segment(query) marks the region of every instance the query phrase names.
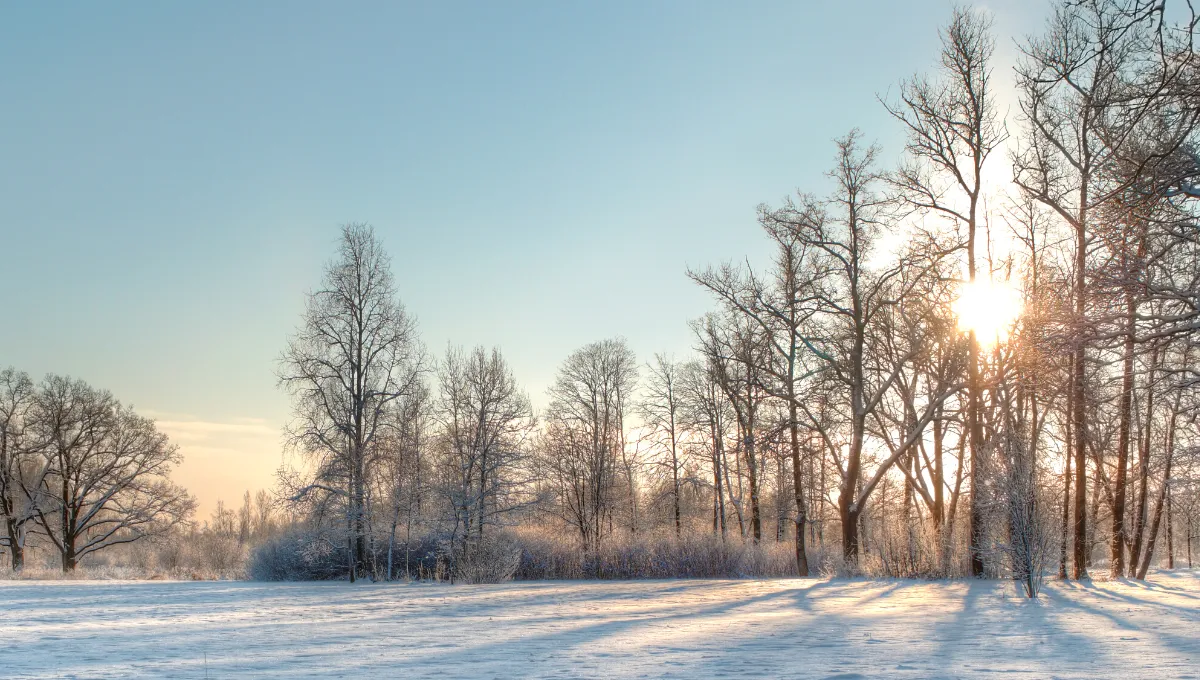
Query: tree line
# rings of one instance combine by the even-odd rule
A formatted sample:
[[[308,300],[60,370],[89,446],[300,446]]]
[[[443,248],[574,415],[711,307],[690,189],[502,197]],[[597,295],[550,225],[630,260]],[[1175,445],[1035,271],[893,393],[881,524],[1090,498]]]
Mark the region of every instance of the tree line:
[[[333,564],[316,575],[381,578],[433,574],[479,579],[502,578],[535,557],[535,536],[569,537],[577,574],[617,542],[710,540],[719,546],[788,546],[791,573],[841,572],[910,576],[1012,576],[1033,596],[1045,574],[1080,579],[1099,567],[1114,576],[1145,578],[1157,555],[1191,557],[1200,505],[1200,373],[1200,231],[1195,215],[1200,193],[1200,74],[1193,44],[1197,18],[1189,8],[1137,0],[1062,0],[1053,5],[1043,33],[1019,41],[1020,60],[1011,76],[993,71],[995,40],[989,16],[971,8],[953,10],[931,69],[903,81],[879,101],[905,135],[901,158],[889,167],[859,129],[834,141],[826,185],[756,209],[770,260],[715,263],[681,272],[712,297],[713,309],[691,322],[692,352],[639,358],[621,337],[596,340],[565,357],[538,410],[498,348],[449,348],[431,355],[399,296],[384,246],[370,225],[344,225],[333,257],[278,362],[278,382],[293,404],[284,444],[300,456],[280,472],[273,510],[259,497],[255,513],[291,518],[261,531],[236,532],[223,510],[213,520],[214,534],[241,547],[261,538],[261,564]],[[0,374],[0,500],[7,530],[0,540],[19,569],[28,535],[45,536],[69,571],[84,556],[117,544],[182,529],[194,502],[165,477],[178,452],[149,422],[106,393],[73,379],[49,375],[40,385],[12,369]],[[996,95],[1011,84],[1016,110],[1001,110]]]
[[[1196,510],[1197,401],[1195,357],[1200,328],[1200,241],[1196,227],[1198,75],[1192,41],[1197,18],[1139,0],[1088,0],[1055,4],[1043,34],[1023,41],[1013,83],[1019,103],[1015,113],[997,107],[991,21],[982,12],[957,8],[941,33],[942,46],[933,70],[904,81],[882,104],[907,134],[897,167],[880,168],[880,150],[855,129],[835,142],[828,192],[807,192],[758,208],[758,220],[775,253],[766,265],[730,262],[689,269],[685,274],[713,296],[714,310],[693,322],[694,355],[678,360],[661,354],[642,364],[619,337],[583,346],[561,364],[542,413],[535,414],[498,349],[449,349],[440,360],[429,357],[395,291],[386,255],[370,226],[347,225],[338,251],[280,362],[280,380],[296,407],[288,439],[309,463],[283,480],[283,495],[346,540],[346,571],[352,578],[372,573],[373,549],[409,538],[415,525],[444,532],[455,559],[467,562],[501,526],[552,527],[573,533],[585,557],[617,533],[706,531],[749,541],[792,541],[797,575],[813,573],[813,554],[853,571],[867,560],[888,574],[1014,575],[1033,592],[1046,566],[1078,579],[1100,558],[1113,576],[1145,576],[1160,541],[1184,533],[1190,558]]]

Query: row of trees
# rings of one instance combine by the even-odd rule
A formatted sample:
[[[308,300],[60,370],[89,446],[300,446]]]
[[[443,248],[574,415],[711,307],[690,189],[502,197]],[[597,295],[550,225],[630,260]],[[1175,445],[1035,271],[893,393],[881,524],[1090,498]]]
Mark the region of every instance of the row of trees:
[[[967,573],[981,576],[998,548],[1014,573],[1032,583],[1058,532],[1060,573],[1066,575],[1069,530],[1071,577],[1085,578],[1099,534],[1108,527],[1110,573],[1145,578],[1173,488],[1194,496],[1198,378],[1192,361],[1200,327],[1200,250],[1195,216],[1196,130],[1199,115],[1193,15],[1171,24],[1161,3],[1091,0],[1055,6],[1045,35],[1027,41],[1015,76],[1021,115],[1007,122],[994,104],[990,23],[982,13],[958,9],[944,32],[938,71],[902,83],[897,99],[884,104],[907,133],[906,155],[896,170],[878,170],[875,147],[863,148],[856,132],[838,141],[830,196],[808,195],[760,210],[759,220],[776,247],[776,260],[765,274],[730,265],[691,273],[722,305],[707,322],[709,362],[731,361],[785,411],[786,428],[815,434],[817,447],[806,452],[793,434],[797,522],[805,522],[804,454],[834,468],[838,483],[811,496],[835,495],[845,560],[857,560],[864,511],[891,478],[902,488],[897,507],[878,510],[899,514],[910,562],[916,528],[929,527],[941,571],[960,502],[967,504]],[[984,183],[1000,174],[994,152],[1008,144],[1012,183]],[[1007,291],[1023,313],[1004,320]],[[1137,450],[1135,489],[1129,483],[1132,449]],[[886,237],[904,233],[908,243],[891,247]]]
[[[1190,559],[1200,505],[1200,372],[1200,228],[1196,214],[1200,191],[1200,71],[1193,44],[1197,18],[1189,9],[1143,0],[1064,0],[1054,6],[1043,35],[1025,39],[1014,75],[1015,112],[999,110],[990,20],[977,10],[954,10],[934,70],[904,81],[882,104],[906,136],[897,166],[881,168],[880,151],[855,130],[836,141],[827,188],[758,207],[758,221],[774,255],[768,260],[691,268],[686,274],[713,297],[715,309],[692,323],[694,354],[679,360],[661,353],[642,363],[619,337],[588,344],[565,358],[538,414],[498,349],[449,347],[439,359],[429,355],[396,292],[389,259],[370,226],[349,225],[279,364],[280,382],[295,406],[285,439],[303,463],[281,475],[279,496],[319,537],[317,550],[344,556],[346,574],[391,577],[431,544],[460,571],[498,560],[493,543],[502,526],[564,531],[575,537],[581,555],[597,554],[614,535],[707,533],[740,541],[793,541],[796,574],[810,575],[814,561],[893,574],[1012,574],[1033,594],[1053,561],[1061,577],[1084,578],[1100,559],[1111,576],[1145,577],[1164,540],[1168,567],[1181,548]],[[9,368],[0,374],[0,543],[19,570],[31,536],[58,552],[65,571],[96,551],[183,529],[195,502],[167,477],[179,454],[152,422],[83,381],[49,375],[40,384]],[[271,513],[261,497],[237,515],[220,507],[204,534],[239,555],[251,540],[282,536],[280,527],[251,530]]]
[[[1195,221],[1200,79],[1192,43],[1195,16],[1168,17],[1164,5],[1133,0],[1087,0],[1056,5],[1044,35],[1024,41],[1015,81],[1020,110],[1008,117],[996,105],[991,24],[979,11],[957,9],[944,32],[936,70],[905,81],[885,106],[908,136],[903,158],[895,169],[879,168],[879,151],[854,131],[838,141],[827,194],[801,193],[777,206],[759,206],[758,219],[775,255],[765,266],[728,263],[687,272],[717,303],[715,310],[693,323],[696,355],[681,361],[658,355],[642,366],[619,338],[587,345],[566,358],[537,418],[498,350],[449,350],[440,362],[429,358],[395,292],[387,258],[369,226],[345,227],[339,252],[281,361],[281,381],[297,405],[289,440],[309,457],[307,468],[284,479],[285,495],[326,526],[344,531],[351,577],[365,574],[385,543],[389,576],[394,546],[409,543],[414,529],[443,531],[460,561],[483,549],[489,526],[510,523],[571,528],[586,555],[616,531],[705,530],[760,542],[773,514],[776,540],[794,540],[797,573],[810,574],[810,555],[836,553],[852,569],[868,554],[890,573],[1014,574],[1034,592],[1045,565],[1057,553],[1059,573],[1081,579],[1104,544],[1111,574],[1145,577],[1161,535],[1171,544],[1182,522],[1189,558],[1197,509],[1198,397],[1195,358],[1200,329],[1200,232]]]
[[[1049,211],[1044,233],[1065,236],[1067,262],[1056,262],[1037,252],[1037,226],[1026,226],[1030,265],[1046,268],[1038,291],[1070,300],[1072,308],[1045,323],[1070,347],[1070,361],[1063,369],[1068,387],[1060,406],[1066,419],[1061,429],[1075,479],[1063,485],[1063,506],[1072,505],[1072,577],[1085,577],[1100,508],[1088,509],[1088,473],[1094,507],[1102,497],[1110,518],[1110,573],[1128,573],[1144,576],[1157,533],[1163,500],[1169,493],[1178,443],[1191,441],[1196,380],[1190,359],[1199,325],[1194,179],[1196,175],[1195,132],[1198,116],[1197,66],[1193,49],[1194,16],[1178,27],[1168,25],[1162,5],[1096,2],[1057,10],[1045,38],[1031,42],[1018,76],[1026,134],[1020,151],[1014,155],[1014,182],[1026,198]],[[1151,466],[1162,468],[1159,496],[1149,537],[1145,535]],[[1136,492],[1129,490],[1130,452],[1138,445]]]
[[[194,500],[167,478],[171,467],[179,462],[178,451],[150,420],[136,414],[131,407],[120,403],[108,391],[98,390],[79,380],[52,375],[36,385],[27,375],[10,368],[0,371],[0,511],[6,528],[0,542],[10,558],[13,571],[22,569],[31,534],[44,541],[60,554],[63,572],[73,571],[82,558],[108,548],[169,532],[187,520],[194,509]]]

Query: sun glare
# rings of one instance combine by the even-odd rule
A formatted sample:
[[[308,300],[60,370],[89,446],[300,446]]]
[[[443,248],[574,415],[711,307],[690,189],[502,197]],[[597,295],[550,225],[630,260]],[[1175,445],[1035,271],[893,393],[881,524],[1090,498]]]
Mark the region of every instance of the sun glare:
[[[1006,282],[979,279],[974,282],[963,284],[959,298],[954,305],[954,311],[958,319],[958,327],[963,331],[974,331],[980,345],[991,346],[1006,339],[1010,330],[1020,313],[1021,307],[1019,296],[1016,290]]]

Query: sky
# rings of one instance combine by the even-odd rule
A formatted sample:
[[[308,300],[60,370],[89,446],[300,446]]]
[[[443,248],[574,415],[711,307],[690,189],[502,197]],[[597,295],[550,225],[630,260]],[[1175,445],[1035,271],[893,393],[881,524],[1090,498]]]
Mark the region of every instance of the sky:
[[[154,418],[185,456],[173,477],[198,498],[203,519],[219,499],[236,504],[244,491],[272,487],[291,405],[276,383],[277,358],[300,320],[305,292],[318,284],[343,222],[370,222],[392,257],[397,288],[434,356],[449,344],[499,346],[537,406],[566,354],[591,341],[622,335],[643,361],[660,352],[685,357],[693,344],[688,324],[713,304],[685,275],[687,267],[766,256],[754,209],[798,190],[824,192],[835,138],[858,126],[892,163],[903,148],[903,133],[878,102],[904,78],[933,68],[951,2],[670,2],[323,3],[267,2],[0,3],[0,365],[83,378]],[[995,76],[1006,108],[1016,41],[1041,29],[1048,4],[1016,0],[991,7],[998,41]]]

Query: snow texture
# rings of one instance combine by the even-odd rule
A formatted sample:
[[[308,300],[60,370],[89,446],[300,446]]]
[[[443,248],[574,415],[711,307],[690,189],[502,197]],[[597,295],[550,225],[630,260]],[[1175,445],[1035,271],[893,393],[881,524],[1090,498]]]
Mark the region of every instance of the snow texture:
[[[319,583],[183,582],[0,582],[0,675],[5,677],[68,678],[163,677],[177,678],[428,677],[647,677],[914,678],[977,677],[1076,678],[1200,678],[1200,570],[1153,574],[1152,582],[1048,583],[1040,602],[1024,601],[1012,583],[994,581],[744,580],[605,582],[529,582],[492,586]]]

